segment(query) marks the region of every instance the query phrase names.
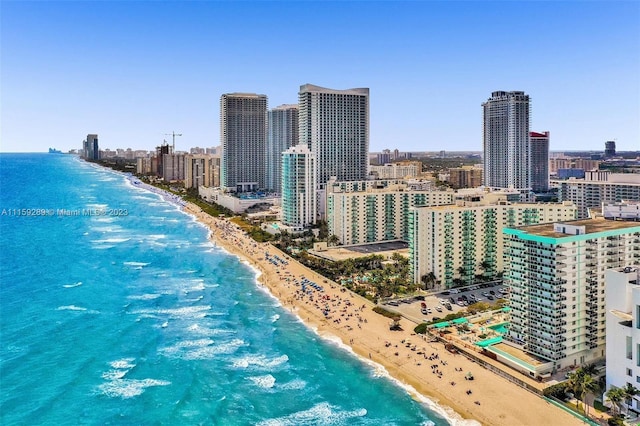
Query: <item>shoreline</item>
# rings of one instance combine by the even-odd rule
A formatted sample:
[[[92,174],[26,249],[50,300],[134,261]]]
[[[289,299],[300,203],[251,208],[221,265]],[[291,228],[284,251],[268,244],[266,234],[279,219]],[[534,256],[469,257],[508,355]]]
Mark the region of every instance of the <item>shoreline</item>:
[[[584,423],[536,395],[479,366],[462,355],[445,351],[443,343],[427,341],[424,336],[417,335],[412,331],[416,324],[402,318],[400,322],[402,331],[389,331],[389,319],[371,311],[375,306],[372,302],[319,275],[270,244],[255,242],[234,224],[225,219],[215,218],[204,212],[195,204],[187,203],[182,210],[208,229],[210,240],[231,254],[246,262],[257,271],[256,278],[259,284],[308,327],[321,337],[343,346],[364,361],[383,369],[389,379],[398,383],[415,399],[454,425],[534,425],[547,424],[578,425]],[[468,371],[476,378],[472,381],[464,380]]]

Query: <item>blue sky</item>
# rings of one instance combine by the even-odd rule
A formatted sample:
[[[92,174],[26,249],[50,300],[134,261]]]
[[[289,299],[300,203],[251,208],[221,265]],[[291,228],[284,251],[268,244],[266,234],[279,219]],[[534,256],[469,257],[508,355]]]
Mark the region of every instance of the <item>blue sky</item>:
[[[495,90],[523,90],[531,96],[531,131],[551,131],[551,150],[604,150],[604,141],[616,139],[618,150],[640,150],[640,1],[501,1],[423,1],[263,2],[170,1],[5,1],[0,2],[0,94],[1,120],[0,151],[23,152],[78,148],[88,133],[99,133],[101,148],[153,149],[174,130],[184,135],[176,139],[176,149],[219,144],[219,97],[226,92],[254,92],[268,95],[270,107],[296,102],[300,85],[307,83],[337,89],[370,87],[370,151],[398,148],[402,151],[482,150],[482,104]]]

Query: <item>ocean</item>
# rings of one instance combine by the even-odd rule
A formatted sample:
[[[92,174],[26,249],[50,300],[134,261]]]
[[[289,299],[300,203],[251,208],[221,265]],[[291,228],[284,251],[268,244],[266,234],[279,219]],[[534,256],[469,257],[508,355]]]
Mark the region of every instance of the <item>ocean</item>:
[[[384,370],[357,356],[340,343],[321,338],[256,283],[257,271],[208,241],[206,228],[157,195],[132,186],[123,175],[89,164],[67,155],[41,154],[0,154],[0,424],[11,425],[117,424],[124,425],[442,425],[458,423],[449,413],[426,399],[415,395],[388,376]]]

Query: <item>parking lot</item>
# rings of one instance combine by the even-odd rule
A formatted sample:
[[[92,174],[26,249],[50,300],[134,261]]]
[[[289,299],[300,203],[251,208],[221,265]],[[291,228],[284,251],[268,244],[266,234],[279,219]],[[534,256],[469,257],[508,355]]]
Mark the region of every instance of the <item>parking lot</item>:
[[[468,287],[452,289],[427,296],[419,296],[388,301],[383,304],[386,309],[397,312],[404,316],[412,319],[418,322],[423,321],[428,322],[443,318],[450,313],[456,313],[470,305],[477,302],[495,303],[496,299],[506,298],[508,293],[504,285],[498,282],[473,285]]]

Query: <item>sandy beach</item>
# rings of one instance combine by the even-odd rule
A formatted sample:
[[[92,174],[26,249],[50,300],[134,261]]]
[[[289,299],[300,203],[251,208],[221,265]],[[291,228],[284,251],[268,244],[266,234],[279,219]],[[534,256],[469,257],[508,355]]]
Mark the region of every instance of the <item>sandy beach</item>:
[[[479,366],[461,355],[448,352],[441,343],[429,342],[413,332],[415,324],[405,319],[400,320],[402,331],[390,331],[389,326],[390,320],[374,312],[375,304],[318,275],[268,243],[257,243],[226,219],[215,218],[205,213],[196,205],[188,203],[183,210],[193,215],[211,230],[211,238],[218,245],[247,261],[261,271],[260,281],[280,302],[320,335],[329,338],[338,338],[360,356],[383,366],[392,377],[415,390],[419,394],[445,408],[448,417],[457,418],[455,424],[511,425],[579,425],[583,422],[526,390]],[[464,379],[467,373],[472,373],[474,381]]]

